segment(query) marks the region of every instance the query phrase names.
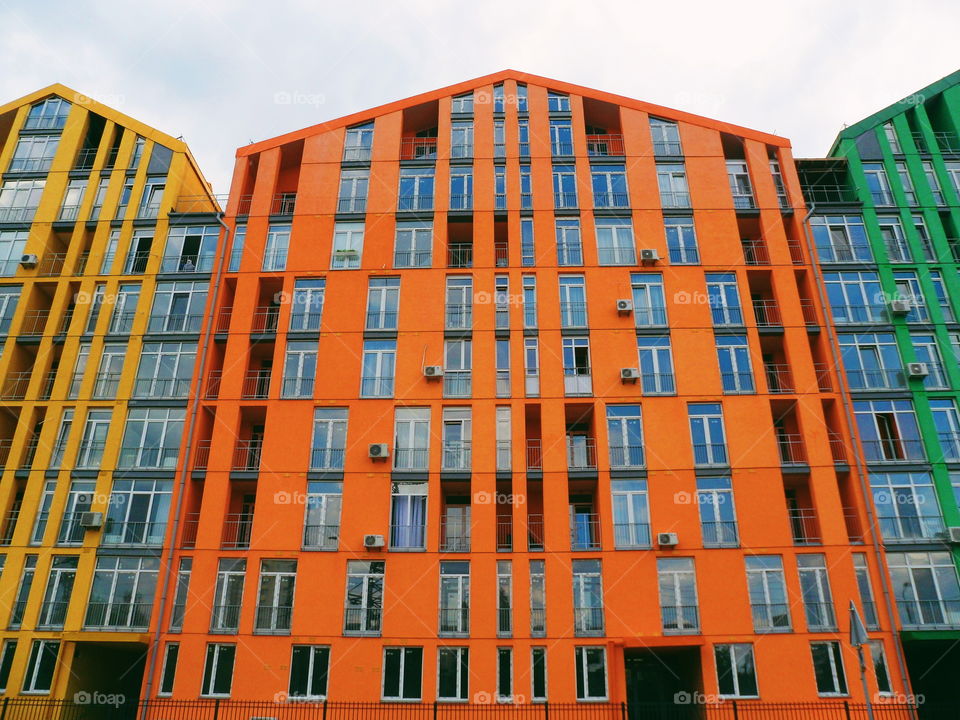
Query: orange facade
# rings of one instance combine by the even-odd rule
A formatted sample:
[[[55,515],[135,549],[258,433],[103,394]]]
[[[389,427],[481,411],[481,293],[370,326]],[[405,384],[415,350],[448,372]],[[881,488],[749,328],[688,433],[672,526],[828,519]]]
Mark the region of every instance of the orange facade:
[[[211,288],[213,324],[200,342],[203,374],[177,506],[175,548],[160,609],[160,634],[145,682],[151,696],[269,699],[302,687],[291,679],[294,646],[321,646],[313,661],[329,663],[325,686],[306,684],[333,700],[461,700],[668,701],[681,692],[778,702],[861,696],[856,657],[846,643],[848,603],[877,618],[868,628],[885,653],[886,680],[867,672],[871,692],[906,692],[872,536],[802,226],[805,209],[785,139],[575,86],[508,71],[241,148],[225,222],[232,230]],[[383,580],[347,581],[357,562],[383,563]],[[410,676],[396,677],[398,657],[384,648],[423,648],[402,658]],[[854,560],[865,565],[872,598],[861,595]],[[178,644],[175,674],[165,661],[171,644]],[[387,444],[387,459],[370,457],[372,444]],[[193,566],[179,589],[177,571],[185,559]],[[544,591],[530,591],[542,561]],[[229,558],[246,561],[228,581]],[[363,546],[370,535],[383,537],[384,548]],[[532,662],[532,648],[543,648],[545,666]],[[170,632],[171,612],[182,615],[182,627]],[[426,377],[427,366],[441,366],[443,378]]]

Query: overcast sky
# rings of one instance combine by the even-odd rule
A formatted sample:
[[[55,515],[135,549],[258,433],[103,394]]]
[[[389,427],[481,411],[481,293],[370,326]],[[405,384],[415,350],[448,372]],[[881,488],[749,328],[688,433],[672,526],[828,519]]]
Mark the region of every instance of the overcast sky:
[[[236,147],[407,96],[510,67],[712,117],[791,138],[797,157],[825,154],[838,130],[960,68],[960,2],[956,0],[812,0],[737,2],[666,0],[611,2],[509,0],[372,2],[181,0],[158,2],[1,1],[0,9],[0,101],[5,102],[58,81],[188,142],[217,193],[227,193]]]

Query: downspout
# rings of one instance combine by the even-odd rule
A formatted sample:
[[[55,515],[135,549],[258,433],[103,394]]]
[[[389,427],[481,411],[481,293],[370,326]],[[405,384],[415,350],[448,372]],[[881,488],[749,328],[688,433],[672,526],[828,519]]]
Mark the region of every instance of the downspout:
[[[156,667],[162,629],[162,623],[166,609],[171,578],[174,573],[173,564],[176,542],[178,536],[185,491],[190,465],[190,453],[193,443],[201,395],[200,389],[205,373],[212,333],[215,311],[217,307],[223,272],[228,260],[230,235],[230,229],[223,221],[223,212],[218,212],[216,221],[224,230],[223,252],[213,282],[213,292],[210,304],[210,310],[207,314],[196,374],[196,384],[188,422],[186,439],[183,446],[186,451],[180,470],[180,477],[166,562],[167,568],[162,584],[155,632],[148,655],[146,683],[145,682],[141,715],[142,720],[147,720],[148,702],[152,695],[153,680]]]
[[[874,513],[871,494],[865,480],[867,473],[862,463],[857,439],[855,418],[851,408],[851,402],[841,367],[841,360],[838,350],[838,342],[831,322],[827,321],[823,324],[827,331],[831,355],[838,379],[839,392],[844,413],[854,447],[853,457],[870,529],[871,540],[881,581],[884,603],[895,641],[895,648],[898,667],[908,694],[912,694],[912,688],[907,670],[901,641],[897,628],[897,619],[892,600],[892,592],[882,549],[877,539],[875,530],[878,526]],[[809,227],[809,219],[815,211],[817,203],[811,203],[808,211],[801,221],[806,245],[815,279],[815,284],[821,307],[826,315],[829,304],[825,291]]]

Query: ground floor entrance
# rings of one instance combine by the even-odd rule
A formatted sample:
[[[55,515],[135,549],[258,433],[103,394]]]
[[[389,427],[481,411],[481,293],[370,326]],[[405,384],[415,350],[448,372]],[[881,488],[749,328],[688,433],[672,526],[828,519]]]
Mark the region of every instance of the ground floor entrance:
[[[665,648],[641,648],[625,649],[624,654],[627,703],[629,720],[691,720],[700,717],[696,702],[703,690],[699,647],[669,647]]]

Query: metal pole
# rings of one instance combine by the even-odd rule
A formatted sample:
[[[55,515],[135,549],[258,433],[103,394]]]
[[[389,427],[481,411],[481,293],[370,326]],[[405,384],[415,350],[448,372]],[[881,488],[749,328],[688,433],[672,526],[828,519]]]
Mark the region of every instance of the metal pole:
[[[862,644],[857,646],[857,650],[859,661],[861,678],[865,701],[868,720],[874,720],[872,705],[869,694],[866,673],[866,665],[864,655],[863,646]]]

